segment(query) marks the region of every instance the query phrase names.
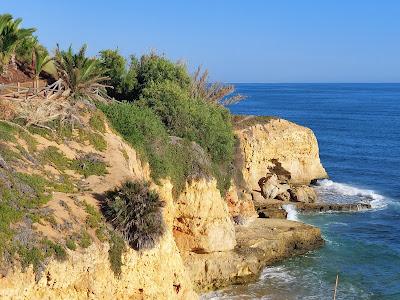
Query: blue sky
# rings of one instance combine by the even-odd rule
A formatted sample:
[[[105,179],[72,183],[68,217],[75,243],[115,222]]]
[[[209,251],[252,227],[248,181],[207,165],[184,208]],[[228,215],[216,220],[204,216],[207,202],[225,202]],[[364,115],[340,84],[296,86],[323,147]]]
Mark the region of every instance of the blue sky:
[[[52,1],[36,0],[1,0],[0,12],[7,12],[24,19],[23,25],[36,27],[40,41],[49,48],[53,48],[58,41],[63,48],[71,44],[76,47],[86,42],[92,55],[101,49],[118,47],[123,55],[134,54],[139,55],[153,48],[175,60],[182,59],[192,68],[200,64],[208,68],[214,80],[229,82],[400,82],[400,1],[392,0],[338,0],[334,1],[312,0],[250,0],[246,1],[224,0],[181,1],[169,0],[126,1],[118,0],[109,1],[79,0]]]

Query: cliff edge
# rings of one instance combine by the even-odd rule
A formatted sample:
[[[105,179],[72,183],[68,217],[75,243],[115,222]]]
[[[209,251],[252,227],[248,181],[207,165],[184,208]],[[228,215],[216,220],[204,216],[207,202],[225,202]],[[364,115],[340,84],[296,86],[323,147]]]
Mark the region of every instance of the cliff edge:
[[[141,161],[137,152],[105,124],[104,132],[92,131],[104,141],[102,148],[87,141],[64,139],[58,141],[40,133],[29,133],[29,139],[34,141],[37,155],[33,153],[22,139],[16,138],[2,143],[3,151],[6,147],[9,153],[21,152],[22,156],[17,160],[4,160],[3,168],[14,169],[21,173],[37,174],[49,181],[57,182],[66,178],[74,184],[72,189],[51,190],[51,198],[39,212],[46,211],[51,217],[44,215],[30,221],[22,220],[25,232],[32,232],[52,243],[65,243],[63,236],[79,237],[78,246],[66,249],[67,257],[61,260],[46,257],[44,264],[25,266],[16,262],[0,278],[0,298],[8,299],[195,299],[199,296],[195,293],[255,279],[263,267],[276,261],[320,247],[323,243],[319,228],[293,221],[259,218],[255,208],[253,190],[259,188],[258,181],[268,173],[272,174],[291,173],[291,184],[309,184],[312,179],[328,177],[319,160],[317,140],[311,130],[284,120],[246,116],[234,118],[237,140],[235,174],[230,188],[225,196],[221,194],[213,177],[197,178],[188,181],[179,195],[174,195],[172,182],[166,178],[156,183],[151,180],[149,165]],[[116,275],[110,256],[114,248],[111,242],[102,240],[98,225],[93,219],[100,211],[100,195],[129,179],[147,180],[164,201],[163,213],[167,229],[157,245],[151,250],[137,251],[126,245],[127,250],[121,254],[121,271]],[[63,165],[61,158],[73,162],[89,155],[102,161],[106,169],[102,174],[80,174],[76,168],[72,170],[70,165]],[[84,246],[82,238],[90,239],[90,244]],[[93,161],[84,161],[83,167]]]

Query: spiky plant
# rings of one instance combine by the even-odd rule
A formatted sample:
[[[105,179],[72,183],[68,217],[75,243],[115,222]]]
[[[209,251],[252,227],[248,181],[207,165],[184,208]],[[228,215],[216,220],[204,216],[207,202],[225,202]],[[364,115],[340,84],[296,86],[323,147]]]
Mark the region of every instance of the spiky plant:
[[[7,73],[10,60],[15,66],[15,51],[17,46],[24,41],[24,39],[31,37],[33,32],[37,29],[31,28],[20,28],[20,25],[23,19],[19,18],[14,20],[10,14],[4,14],[0,16],[0,67],[3,74]]]
[[[43,70],[45,66],[53,60],[47,53],[42,51],[38,48],[35,48],[34,51],[34,58],[33,62],[35,78],[34,79],[34,84],[37,88],[38,86],[39,76],[40,74]]]
[[[235,87],[232,85],[225,85],[219,82],[213,83],[209,83],[208,78],[208,70],[202,71],[200,66],[199,66],[192,77],[191,88],[191,96],[195,98],[203,99],[205,101],[212,103],[219,104],[224,106],[233,104],[241,101],[245,99],[245,96],[239,94],[231,96],[228,96],[235,92]]]
[[[149,249],[153,248],[158,242],[160,238],[165,232],[165,224],[163,219],[162,210],[164,204],[157,193],[149,189],[149,183],[141,181],[127,181],[120,187],[106,193],[106,199],[103,203],[102,208],[104,214],[107,220],[113,225],[115,229],[121,233],[126,241],[136,250]]]
[[[74,52],[71,46],[65,51],[60,49],[58,45],[57,46],[54,61],[59,78],[61,79],[67,90],[69,90],[72,98],[87,98],[91,99],[98,98],[105,90],[106,85],[102,83],[109,79],[104,74],[104,70],[96,59],[87,57],[86,54],[87,47],[85,43],[76,54]]]

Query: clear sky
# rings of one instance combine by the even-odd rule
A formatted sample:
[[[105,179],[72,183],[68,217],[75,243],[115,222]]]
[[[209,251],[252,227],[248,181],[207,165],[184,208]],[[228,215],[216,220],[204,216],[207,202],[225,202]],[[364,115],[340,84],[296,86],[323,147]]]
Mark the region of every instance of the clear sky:
[[[400,82],[400,1],[396,0],[250,0],[196,0],[157,0],[127,1],[119,0],[106,1],[82,0],[47,1],[41,0],[1,0],[0,12],[7,12],[24,19],[23,25],[36,27],[40,41],[49,48],[53,48],[58,41],[63,48],[72,44],[75,48],[87,42],[91,55],[102,49],[118,47],[123,55],[134,54],[139,55],[153,48],[175,60],[182,59],[192,68],[200,64],[208,68],[214,80],[229,82]]]

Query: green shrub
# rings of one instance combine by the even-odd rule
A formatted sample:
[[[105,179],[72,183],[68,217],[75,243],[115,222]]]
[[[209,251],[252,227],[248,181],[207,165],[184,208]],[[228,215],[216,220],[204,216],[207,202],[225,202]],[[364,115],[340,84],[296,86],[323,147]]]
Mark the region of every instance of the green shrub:
[[[191,98],[190,87],[190,78],[184,66],[175,64],[160,56],[151,54],[142,57],[137,68],[139,90],[136,94],[141,99],[134,104],[122,103],[116,103],[99,106],[108,118],[111,124],[150,164],[152,178],[156,180],[169,177],[174,185],[174,191],[179,192],[187,180],[193,177],[193,173],[201,164],[193,155],[192,146],[188,146],[188,140],[202,146],[212,163],[206,166],[203,164],[201,173],[214,176],[217,180],[220,191],[224,195],[230,185],[233,161],[235,139],[229,111],[221,106],[196,98]],[[184,139],[180,142],[171,146],[170,136],[174,136]]]
[[[141,108],[134,104],[126,103],[112,103],[114,104],[101,106],[101,107],[109,119],[111,124],[141,155],[141,157],[149,162],[151,169],[151,176],[156,181],[163,178],[170,178],[174,186],[174,192],[179,193],[183,188],[187,180],[201,173],[209,175],[211,169],[206,162],[202,163],[199,159],[206,160],[205,154],[199,155],[198,151],[194,151],[192,143],[181,139],[172,143],[167,131],[160,120],[151,109],[145,107]],[[200,168],[203,171],[199,172]]]
[[[168,134],[163,125],[157,117],[151,110],[146,108],[142,109],[138,106],[127,103],[115,103],[108,105],[102,105],[101,108],[105,113],[112,125],[143,157],[149,161],[152,171],[153,178],[157,179],[169,176],[168,168],[166,165],[165,154],[169,138]]]
[[[83,129],[79,129],[78,134],[79,132],[78,141],[81,142],[87,141],[98,151],[105,151],[107,148],[107,143],[103,136],[101,134],[82,128]]]
[[[155,53],[150,53],[150,54],[142,56],[138,65],[137,78],[138,76],[138,85],[140,89],[137,94],[138,99],[142,93],[143,89],[147,88],[149,85],[161,83],[168,81],[176,84],[180,87],[184,89],[189,89],[191,79],[186,69],[185,65],[177,63],[172,62],[165,57],[158,55]]]
[[[176,84],[171,82],[163,82],[165,83],[151,85],[143,91],[143,98],[138,102],[138,106],[151,108],[160,118],[167,129],[169,134],[183,138],[194,142],[200,145],[210,156],[212,163],[211,174],[217,179],[218,187],[223,195],[229,188],[231,180],[235,140],[229,111],[222,106],[208,103],[199,99],[191,99],[188,93]]]
[[[8,122],[0,120],[0,141],[8,141],[16,143],[17,141],[17,136],[24,140],[26,143],[30,151],[34,151],[36,150],[37,142],[25,129],[17,124],[12,124]]]
[[[96,150],[101,152],[106,150],[107,148],[107,143],[103,136],[99,134],[92,132],[94,133],[90,133],[88,137],[89,142]]]
[[[15,135],[16,131],[15,127],[8,123],[3,121],[0,121],[0,139],[3,141],[8,141],[15,142],[16,140]]]
[[[4,203],[0,203],[0,259],[9,246],[13,237],[15,233],[13,229],[9,226],[18,222],[22,218],[23,213],[9,204]],[[1,192],[4,194],[4,191]],[[3,195],[1,198],[3,199]]]
[[[71,167],[86,178],[92,175],[101,176],[107,174],[107,166],[102,160],[99,156],[93,153],[88,153],[75,160],[71,163]]]
[[[73,135],[73,129],[72,125],[67,122],[62,122],[58,120],[54,120],[43,124],[48,128],[44,128],[35,126],[30,126],[28,127],[28,131],[32,134],[36,134],[41,136],[49,140],[55,141],[60,144],[61,143],[66,139],[72,139]]]
[[[232,162],[234,145],[234,135],[229,111],[221,106],[210,104],[200,100],[190,98],[188,93],[176,84],[171,82],[164,82],[164,83],[151,85],[143,91],[143,98],[139,101],[140,105],[150,107],[158,115],[165,125],[170,135],[186,138],[197,143],[205,149],[211,155],[213,162]]]
[[[108,240],[108,234],[107,229],[104,223],[103,223],[101,224],[100,224],[98,228],[97,228],[95,232],[96,236],[99,240],[99,241],[104,242]]]
[[[86,220],[86,224],[91,228],[95,228],[99,227],[102,219],[102,215],[101,214],[94,206],[87,203],[85,203],[85,210],[88,215],[87,214]]]
[[[48,181],[38,175],[32,175],[14,172],[7,172],[0,168],[0,258],[13,247],[13,239],[19,228],[12,226],[22,221],[24,216],[26,216],[34,222],[38,221],[37,209],[47,202],[51,197],[48,191],[49,186]],[[25,249],[25,253],[27,257],[26,261],[30,261],[30,259],[36,250],[34,248],[32,253]]]
[[[118,50],[104,50],[100,52],[100,56],[99,60],[101,65],[106,71],[106,75],[110,78],[107,83],[111,87],[106,89],[109,96],[114,98],[118,100],[125,100],[129,99],[132,94],[132,92],[136,90],[137,86],[137,59],[131,56],[131,61],[127,69],[127,62],[125,58],[119,54]]]
[[[21,259],[21,264],[23,269],[25,269],[31,265],[33,265],[33,269],[36,274],[36,278],[37,280],[40,275],[40,268],[42,267],[43,261],[45,257],[43,251],[37,247],[34,246],[29,248],[27,247],[23,247],[21,246],[18,251],[18,253]]]
[[[77,247],[75,241],[71,238],[67,240],[66,243],[66,247],[71,250],[75,251]]]
[[[49,146],[41,152],[41,154],[42,160],[49,163],[57,169],[61,171],[65,171],[64,170],[69,168],[71,162],[57,147],[53,146]]]
[[[139,99],[144,89],[154,83],[160,83],[166,81],[173,82],[185,89],[189,90],[191,78],[187,72],[186,67],[182,64],[172,62],[163,56],[152,53],[142,56],[139,61],[135,56],[131,55],[129,64],[128,65],[126,59],[119,54],[117,50],[105,50],[100,52],[100,63],[106,71],[106,75],[110,78],[108,82],[113,88],[107,88],[108,94],[118,100],[124,100],[133,101]]]
[[[61,175],[59,179],[51,182],[51,187],[53,187],[54,191],[65,193],[73,193],[75,189],[75,187],[73,183],[70,178],[67,175],[63,174],[65,175]]]
[[[0,142],[0,156],[7,162],[15,162],[22,159],[22,155],[18,152],[14,151],[11,147],[4,143]]]
[[[36,245],[27,246],[19,245],[18,249],[18,253],[21,260],[21,265],[24,270],[32,264],[35,275],[35,279],[38,281],[40,279],[41,275],[45,268],[46,262],[46,258],[51,257],[55,257],[58,261],[63,261],[67,259],[67,254],[63,246],[52,241],[48,239],[43,239],[45,240],[37,241]]]
[[[80,235],[79,244],[82,248],[87,248],[92,244],[92,240],[89,234],[86,230],[83,230]]]
[[[52,242],[51,240],[45,239],[43,242],[47,256],[54,256],[57,260],[62,261],[66,260],[67,258],[67,254],[63,246],[59,244]]]
[[[49,192],[48,187],[52,185],[48,181],[41,176],[36,174],[16,173],[14,178],[25,184],[33,190],[33,194],[28,194],[29,192],[28,190],[22,195],[19,201],[21,205],[27,208],[37,208],[46,203],[51,199],[51,195]],[[22,189],[19,191],[14,191],[19,194]]]
[[[119,277],[121,273],[122,261],[122,255],[126,250],[126,246],[124,241],[118,234],[114,233],[111,235],[110,244],[110,248],[108,252],[109,256],[110,266],[115,275],[115,276]]]
[[[102,204],[102,210],[106,218],[114,227],[117,231],[121,233],[127,242],[136,250],[153,248],[157,243],[165,231],[165,224],[163,218],[162,211],[163,203],[156,192],[150,190],[148,182],[134,181],[127,181],[120,187],[106,193],[106,199]]]
[[[99,111],[98,110],[94,112],[93,112],[89,120],[89,125],[90,125],[92,129],[99,131],[99,132],[104,133],[106,129],[105,126],[105,122],[103,114]]]

